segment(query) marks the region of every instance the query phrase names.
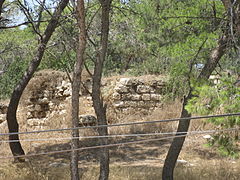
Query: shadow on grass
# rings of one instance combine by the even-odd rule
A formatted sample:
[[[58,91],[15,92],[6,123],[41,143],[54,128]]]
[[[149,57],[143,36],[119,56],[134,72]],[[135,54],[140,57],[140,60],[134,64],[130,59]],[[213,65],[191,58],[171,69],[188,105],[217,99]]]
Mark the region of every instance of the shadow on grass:
[[[160,141],[148,142],[136,144],[124,145],[109,147],[110,153],[110,158],[112,162],[120,162],[138,161],[157,158],[162,155],[166,153],[167,147],[170,143],[169,139],[164,141]],[[67,150],[71,149],[70,142],[59,144],[61,143],[56,144],[51,144],[41,145],[34,148],[35,149],[27,154],[34,154],[46,152]],[[101,152],[99,147],[95,149],[81,150],[79,152],[79,160],[81,163],[98,162],[99,153]],[[64,152],[62,153],[57,153],[45,155],[35,156],[29,159],[34,161],[37,159],[38,162],[45,161],[49,161],[49,158],[53,160],[58,160],[64,162],[70,161],[71,152]],[[78,142],[80,143],[79,147],[88,147],[100,145],[96,139],[83,139]],[[139,140],[139,138],[117,138],[109,140],[109,144],[121,143]]]

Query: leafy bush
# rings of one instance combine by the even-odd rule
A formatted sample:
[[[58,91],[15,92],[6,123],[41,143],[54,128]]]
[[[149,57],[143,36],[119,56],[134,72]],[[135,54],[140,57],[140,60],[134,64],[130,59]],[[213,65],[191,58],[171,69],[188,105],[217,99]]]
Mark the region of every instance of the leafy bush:
[[[220,83],[216,85],[211,84],[211,83],[196,87],[194,93],[195,97],[190,100],[187,106],[187,110],[192,113],[195,113],[203,115],[216,114],[235,113],[239,112],[240,106],[240,87],[235,86],[234,83],[236,79],[233,77],[224,77],[220,79]],[[231,131],[219,132],[214,135],[212,140],[210,140],[209,145],[214,146],[212,145],[217,145],[222,155],[238,156],[237,149],[237,142],[239,142],[238,131],[235,131]],[[238,128],[240,124],[240,116],[228,116],[230,117],[225,117],[211,118],[207,121],[215,125],[217,129],[223,130],[229,128]]]
[[[27,61],[22,61],[24,60],[17,59],[11,64],[10,65],[5,73],[1,76],[0,77],[0,99],[4,99],[8,98],[11,94],[14,88],[26,69],[27,65]]]

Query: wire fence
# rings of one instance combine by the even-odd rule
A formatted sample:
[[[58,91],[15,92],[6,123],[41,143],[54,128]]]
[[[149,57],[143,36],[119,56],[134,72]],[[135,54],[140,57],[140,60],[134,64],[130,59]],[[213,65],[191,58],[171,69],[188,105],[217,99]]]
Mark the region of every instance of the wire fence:
[[[13,156],[0,156],[0,159],[18,158],[22,158],[42,155],[47,155],[61,153],[65,153],[75,151],[95,149],[102,148],[107,148],[126,145],[143,143],[148,142],[158,141],[170,139],[196,135],[205,134],[210,134],[224,132],[235,131],[239,131],[239,128],[228,128],[230,129],[214,130],[200,131],[182,132],[178,132],[156,133],[133,134],[120,134],[101,136],[88,136],[72,137],[56,138],[34,139],[9,140],[4,140],[0,141],[2,143],[6,143],[23,141],[27,142],[44,141],[57,141],[70,140],[82,138],[102,138],[125,137],[138,137],[155,136],[172,135],[168,136],[156,138],[151,138],[132,141],[127,142],[123,142],[112,144],[100,145],[85,147],[74,149],[69,149],[63,150],[53,151],[38,153],[34,153],[25,155]],[[165,122],[169,122],[194,119],[202,119],[215,118],[233,116],[239,116],[240,114],[239,112],[237,113],[222,114],[216,115],[200,116],[194,117],[180,118],[160,120],[150,121],[134,122],[124,123],[105,125],[92,126],[72,128],[57,129],[53,129],[37,131],[22,132],[6,133],[1,133],[0,136],[12,135],[17,134],[28,134],[48,132],[52,132],[72,130],[78,129],[97,128],[109,127],[126,126],[135,125],[148,124]]]
[[[166,122],[170,122],[188,120],[207,119],[212,118],[216,118],[232,116],[240,116],[240,112],[236,113],[232,113],[215,115],[199,116],[194,117],[178,118],[168,119],[160,120],[148,121],[134,122],[122,123],[105,125],[87,126],[82,127],[68,128],[56,129],[42,130],[36,131],[20,132],[4,133],[0,133],[0,136],[6,136],[19,134],[26,134],[43,133],[52,132],[63,131],[67,131],[81,129],[92,129],[99,128],[112,127],[125,126],[138,125],[149,124]]]
[[[164,132],[156,133],[158,132],[152,133],[146,133],[128,134],[116,134],[100,136],[85,136],[71,137],[53,138],[46,138],[32,139],[28,139],[10,140],[0,140],[0,143],[20,142],[28,142],[51,141],[61,141],[79,139],[91,139],[108,138],[116,138],[133,137],[138,137],[155,136],[172,135],[176,135],[186,134],[201,133],[212,133],[219,132],[216,130],[208,130],[204,131],[195,131],[179,132],[173,131],[175,132]],[[238,128],[230,128],[232,129],[239,130]]]
[[[85,147],[83,147],[75,149],[70,149],[53,151],[37,153],[27,154],[28,155],[10,156],[0,156],[0,159],[22,158],[37,156],[44,155],[49,155],[54,154],[65,153],[75,151],[89,150],[92,149],[107,148],[114,147],[127,145],[144,143],[149,142],[159,141],[171,139],[197,135],[206,134],[210,134],[223,132],[238,131],[239,131],[239,128],[228,128],[230,129],[216,130],[200,131],[190,132],[183,134],[183,132],[179,132],[182,134],[177,135],[164,137],[156,138],[144,139],[126,142],[117,143],[113,144],[100,145]]]

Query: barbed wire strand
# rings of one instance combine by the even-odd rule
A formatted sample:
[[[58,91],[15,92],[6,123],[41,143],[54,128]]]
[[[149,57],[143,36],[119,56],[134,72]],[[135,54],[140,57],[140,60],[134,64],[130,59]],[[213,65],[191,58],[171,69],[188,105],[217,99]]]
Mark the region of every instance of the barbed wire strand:
[[[133,144],[138,144],[147,142],[151,142],[164,140],[176,138],[191,136],[202,134],[205,134],[206,132],[200,132],[198,133],[186,134],[173,136],[169,136],[165,137],[148,139],[138,140],[126,142],[121,143],[109,144],[105,145],[101,145],[85,147],[74,149],[70,149],[54,151],[38,153],[29,154],[25,155],[11,156],[0,156],[0,159],[4,159],[19,158],[31,157],[35,156],[46,155],[54,154],[65,153],[75,151],[87,150],[103,148],[110,147],[114,147]],[[228,128],[230,129],[216,130],[214,132],[219,132],[232,131],[239,130],[239,128]],[[210,134],[214,133],[213,132],[212,130],[212,132],[208,132]]]
[[[53,132],[62,131],[66,131],[80,129],[92,129],[97,128],[112,127],[125,126],[136,125],[149,124],[156,123],[169,122],[185,120],[191,120],[202,119],[215,118],[233,116],[240,116],[240,112],[236,113],[232,113],[215,115],[201,116],[192,117],[178,118],[168,119],[162,120],[148,121],[136,122],[122,123],[106,125],[89,126],[70,128],[55,129],[43,130],[36,131],[20,132],[4,133],[0,133],[0,136],[4,136],[20,134],[27,134],[40,133]]]
[[[208,132],[213,133],[217,131],[215,130],[207,130],[205,131],[195,131],[179,132],[173,131],[175,132],[156,133],[148,133],[130,134],[115,134],[111,135],[97,136],[87,136],[71,137],[55,138],[51,138],[33,139],[29,139],[11,140],[0,140],[0,143],[20,142],[28,142],[45,141],[56,141],[80,139],[90,139],[105,138],[109,138],[126,137],[135,137],[152,136],[169,135],[176,135],[190,133],[201,133],[199,132],[206,133]],[[238,130],[237,128],[236,130]]]

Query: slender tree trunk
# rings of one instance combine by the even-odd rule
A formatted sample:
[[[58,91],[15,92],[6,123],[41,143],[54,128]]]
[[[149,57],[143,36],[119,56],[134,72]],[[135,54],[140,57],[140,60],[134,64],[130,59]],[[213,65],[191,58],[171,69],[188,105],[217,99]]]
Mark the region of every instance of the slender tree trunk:
[[[172,143],[170,147],[166,158],[165,161],[162,174],[162,179],[165,180],[173,180],[173,176],[175,165],[183,145],[185,140],[185,137],[177,137],[175,138],[174,138]],[[219,39],[218,44],[218,46],[212,51],[210,56],[200,74],[198,78],[198,81],[207,80],[213,71],[216,67],[219,61],[224,54],[227,48],[227,37],[228,36],[224,35]],[[181,118],[191,117],[191,114],[186,110],[185,106],[186,106],[188,101],[193,97],[191,88],[188,94],[184,99],[182,107]],[[180,120],[179,123],[177,131],[177,135],[184,135],[187,133],[180,133],[183,132],[187,132],[189,128],[190,122],[190,120]]]
[[[3,7],[3,4],[5,0],[0,0],[0,21],[1,19],[1,15]]]
[[[106,113],[106,107],[104,107],[103,101],[101,97],[101,89],[100,91],[103,66],[104,61],[106,56],[108,43],[109,25],[110,18],[109,16],[110,12],[111,0],[100,0],[101,6],[102,6],[101,27],[101,38],[99,51],[97,55],[97,58],[95,62],[95,65],[93,77],[93,88],[92,90],[93,104],[98,121],[98,125],[105,125],[107,124]],[[102,148],[100,153],[100,173],[99,180],[107,180],[109,176],[109,152],[108,148]],[[107,135],[108,135],[108,131],[107,127],[105,128],[100,128],[99,127],[98,132],[100,136]],[[109,139],[105,138],[100,138],[99,140],[101,145],[107,144]]]
[[[69,0],[61,0],[50,21],[43,35],[37,50],[36,56],[33,59],[29,65],[28,68],[19,82],[15,88],[12,94],[8,108],[7,115],[7,121],[10,134],[11,133],[20,131],[19,130],[19,126],[17,121],[16,114],[19,102],[22,94],[24,90],[31,78],[33,74],[36,70],[42,59],[47,44],[57,25],[62,12],[67,5]],[[13,156],[24,155],[24,152],[20,143],[21,142],[10,142],[9,144],[12,152]],[[18,134],[14,135],[10,135],[8,140],[19,140],[19,138]],[[15,158],[16,161],[21,161],[24,159],[19,158]]]
[[[79,126],[79,97],[81,78],[81,74],[84,61],[84,54],[86,47],[86,36],[85,17],[85,13],[84,0],[78,0],[77,3],[77,16],[78,24],[80,32],[79,37],[79,45],[77,51],[77,60],[75,64],[73,76],[72,89],[72,127],[74,128]],[[78,161],[78,151],[73,150],[71,153],[71,162],[70,166],[71,172],[71,179],[74,180],[79,180]],[[71,144],[72,149],[76,149],[79,148],[79,138],[78,140],[79,134],[79,130],[77,129],[72,131],[72,137],[76,139],[72,139]]]

